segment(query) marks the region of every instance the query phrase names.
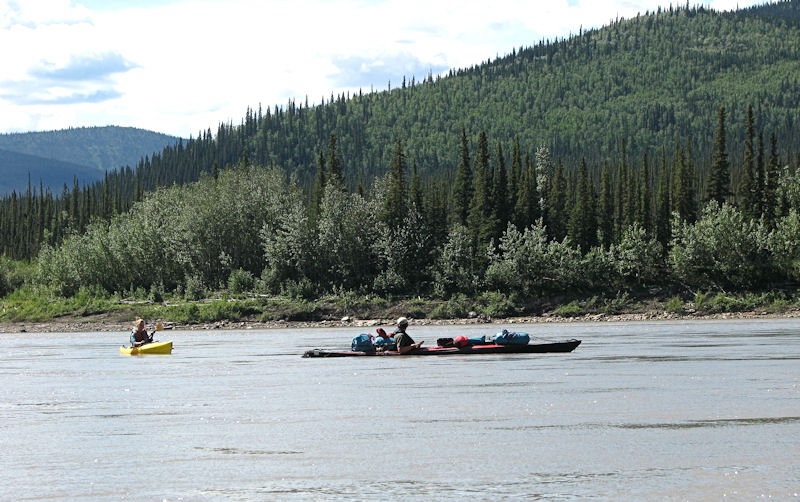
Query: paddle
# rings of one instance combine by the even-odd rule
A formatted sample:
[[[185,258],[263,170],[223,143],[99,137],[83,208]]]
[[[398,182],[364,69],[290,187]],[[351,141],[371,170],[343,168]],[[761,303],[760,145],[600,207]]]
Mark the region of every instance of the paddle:
[[[149,341],[151,342],[155,341],[153,339],[155,332],[158,332],[163,330],[163,326],[161,322],[159,320],[156,325],[155,331],[150,334]]]

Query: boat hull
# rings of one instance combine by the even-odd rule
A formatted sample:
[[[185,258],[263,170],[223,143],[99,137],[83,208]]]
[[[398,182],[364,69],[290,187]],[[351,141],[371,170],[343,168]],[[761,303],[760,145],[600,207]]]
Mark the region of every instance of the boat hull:
[[[582,341],[574,339],[533,343],[522,345],[474,345],[461,348],[457,347],[422,347],[406,354],[401,354],[396,351],[372,351],[368,352],[346,351],[335,351],[320,349],[307,350],[302,357],[306,358],[327,357],[356,357],[379,356],[396,356],[405,355],[410,356],[433,355],[464,355],[497,354],[538,353],[564,353],[573,351]]]
[[[156,341],[137,347],[131,347],[121,346],[119,349],[121,354],[132,355],[161,354],[171,354],[172,348],[172,341],[160,342]]]

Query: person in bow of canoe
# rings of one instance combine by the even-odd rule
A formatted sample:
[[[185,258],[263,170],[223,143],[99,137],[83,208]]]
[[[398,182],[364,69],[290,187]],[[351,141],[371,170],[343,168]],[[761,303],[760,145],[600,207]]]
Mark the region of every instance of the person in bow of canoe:
[[[397,351],[401,354],[406,354],[422,346],[423,342],[415,343],[412,337],[406,333],[406,329],[409,323],[407,318],[402,317],[397,320],[397,329],[392,333],[397,347]]]
[[[153,332],[149,336],[145,328],[145,324],[143,318],[137,318],[134,325],[132,332],[130,336],[130,342],[132,347],[138,347],[153,341]]]

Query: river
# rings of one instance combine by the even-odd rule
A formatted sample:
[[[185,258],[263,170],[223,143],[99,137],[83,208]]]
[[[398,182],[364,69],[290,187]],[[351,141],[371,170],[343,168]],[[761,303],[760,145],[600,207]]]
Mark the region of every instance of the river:
[[[173,355],[134,357],[118,354],[128,334],[3,334],[0,343],[0,500],[533,500],[707,500],[800,499],[800,319],[779,320],[540,324],[512,328],[546,338],[579,338],[584,342],[569,354],[304,359],[299,356],[308,348],[348,347],[350,338],[365,328],[161,332],[158,338],[174,340]],[[413,327],[408,332],[430,345],[439,337],[476,336],[500,330],[500,325]]]

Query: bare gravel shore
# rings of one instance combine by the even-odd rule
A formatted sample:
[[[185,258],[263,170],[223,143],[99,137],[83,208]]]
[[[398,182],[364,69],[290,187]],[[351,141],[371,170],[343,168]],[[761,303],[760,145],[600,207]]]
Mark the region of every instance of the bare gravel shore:
[[[688,313],[680,314],[658,311],[612,315],[600,314],[588,314],[583,316],[565,317],[546,315],[493,319],[480,316],[472,318],[446,319],[412,319],[412,323],[417,326],[433,326],[487,324],[526,324],[549,323],[590,322],[619,322],[685,320],[744,319],[800,318],[800,310],[792,310],[784,313],[750,312],[740,312],[709,314]],[[337,327],[351,327],[356,328],[385,326],[394,326],[394,319],[363,319],[344,317],[343,318],[311,322],[297,321],[277,321],[263,322],[246,320],[222,321],[210,323],[184,324],[163,321],[164,330],[254,330],[300,328],[315,329]],[[21,333],[118,332],[127,332],[131,329],[133,318],[128,323],[110,319],[104,316],[91,316],[89,317],[64,319],[45,322],[0,323],[0,333]],[[148,328],[151,329],[154,320],[148,320]]]

